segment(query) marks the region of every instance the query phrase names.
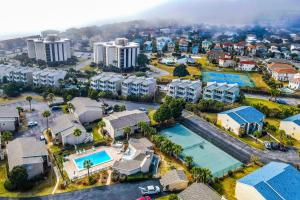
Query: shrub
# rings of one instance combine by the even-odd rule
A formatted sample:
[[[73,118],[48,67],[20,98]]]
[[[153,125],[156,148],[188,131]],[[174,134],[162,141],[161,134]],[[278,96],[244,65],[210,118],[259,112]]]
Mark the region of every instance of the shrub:
[[[6,190],[10,191],[14,191],[16,189],[16,185],[15,185],[8,179],[4,182],[4,186]]]
[[[230,169],[228,172],[228,176],[232,177],[231,176],[233,175],[233,173]]]
[[[127,176],[124,174],[120,174],[119,179],[119,180],[121,183],[126,181],[127,180]]]

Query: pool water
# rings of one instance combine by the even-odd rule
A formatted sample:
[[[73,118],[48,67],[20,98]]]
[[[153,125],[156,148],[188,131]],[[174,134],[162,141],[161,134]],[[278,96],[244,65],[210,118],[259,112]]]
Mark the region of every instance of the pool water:
[[[160,132],[163,135],[167,137],[173,142],[182,146],[184,150],[181,155],[181,157],[192,156],[195,165],[198,166],[210,169],[214,177],[221,177],[226,174],[230,170],[234,170],[240,167],[242,163],[214,145],[200,136],[190,130],[181,124],[178,124],[173,127],[165,129]]]
[[[105,152],[107,151],[100,151],[86,156],[75,159],[74,158],[74,162],[78,169],[81,170],[85,169],[84,165],[84,161],[89,160],[91,161],[93,165],[91,166],[95,166],[112,160],[112,158]]]

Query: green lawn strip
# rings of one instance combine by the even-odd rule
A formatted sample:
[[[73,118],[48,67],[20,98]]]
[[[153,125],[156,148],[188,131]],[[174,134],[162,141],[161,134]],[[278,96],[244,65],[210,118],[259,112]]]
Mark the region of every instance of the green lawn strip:
[[[241,178],[251,173],[261,167],[255,164],[251,164],[251,165],[246,166],[240,170],[234,172],[232,176],[228,176],[220,180],[221,181],[217,184],[214,184],[213,187],[215,189],[222,195],[223,195],[229,200],[235,200],[235,191],[236,181]]]

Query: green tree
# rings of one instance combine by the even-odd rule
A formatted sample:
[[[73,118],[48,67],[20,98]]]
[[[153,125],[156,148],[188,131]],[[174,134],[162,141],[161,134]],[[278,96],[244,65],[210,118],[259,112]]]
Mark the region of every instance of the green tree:
[[[26,168],[22,166],[15,166],[11,171],[8,176],[9,179],[12,184],[13,185],[17,188],[15,189],[21,189],[25,188],[28,183],[28,174]]]
[[[49,129],[49,117],[51,116],[51,112],[47,110],[43,112],[42,115],[45,119],[46,117],[47,122],[46,120],[47,124],[47,133]]]
[[[77,145],[79,143],[78,138],[82,135],[82,131],[78,128],[76,128],[75,130],[74,128],[73,134],[77,139]]]
[[[104,121],[102,120],[98,122],[98,125],[101,131],[102,136],[103,134],[103,130],[106,125]]]
[[[212,174],[210,170],[206,168],[197,167],[193,167],[191,171],[192,175],[194,181],[197,182],[207,183],[211,182],[212,178],[213,178]]]
[[[90,178],[90,169],[93,165],[93,164],[91,160],[85,160],[83,164],[84,166],[85,169],[86,167],[88,174],[88,178]]]
[[[184,77],[190,75],[185,65],[182,64],[176,67],[175,68],[173,72],[173,76]]]
[[[172,98],[168,105],[169,105],[169,106],[172,116],[174,119],[178,119],[182,114],[182,112],[185,106],[185,101],[183,99],[179,98]]]
[[[260,131],[255,131],[254,133],[253,131],[253,136],[257,138],[260,138],[262,136],[262,132]]]
[[[185,155],[184,160],[189,170],[190,168],[191,170],[193,163],[193,157],[191,156],[186,156]]]
[[[137,62],[140,67],[146,67],[147,64],[149,64],[149,61],[148,57],[144,54],[139,54],[137,58]]]
[[[280,90],[276,89],[271,89],[270,92],[272,99],[273,97],[276,102],[278,96],[281,94]]]
[[[4,141],[7,145],[8,141],[12,140],[13,136],[11,132],[9,131],[4,131],[3,133],[2,131],[1,137],[2,141]]]
[[[67,95],[66,100],[67,102],[68,100],[68,102],[72,100],[72,95]]]
[[[153,117],[155,121],[159,122],[157,123],[162,123],[172,118],[172,114],[170,109],[168,105],[164,104],[162,104],[159,109],[158,108],[156,112],[155,112]]]
[[[129,136],[131,133],[131,128],[128,126],[124,128],[124,135],[126,135],[127,142],[129,140]]]
[[[53,102],[55,99],[55,95],[53,93],[49,93],[47,96],[48,101],[51,103],[53,103]]]
[[[30,110],[31,112],[32,110],[31,106],[32,98],[31,96],[27,96],[26,98],[26,102],[27,100],[29,102]]]

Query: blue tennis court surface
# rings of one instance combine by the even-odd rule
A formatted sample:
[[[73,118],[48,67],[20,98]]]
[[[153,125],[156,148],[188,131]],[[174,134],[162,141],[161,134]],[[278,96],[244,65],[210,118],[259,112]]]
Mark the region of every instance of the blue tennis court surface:
[[[189,156],[193,156],[194,165],[207,168],[211,170],[213,176],[217,177],[221,177],[231,170],[234,170],[240,167],[243,164],[237,160],[205,139],[193,132],[181,124],[178,124],[174,126],[163,130],[159,133],[169,138],[173,142],[182,146],[183,150],[184,149],[181,155],[182,157]]]
[[[250,79],[247,75],[233,74],[222,73],[214,72],[203,72],[202,75],[202,81],[205,82],[213,82],[222,83],[227,82],[225,83],[232,84],[236,83],[241,87],[246,87],[246,86],[250,87],[254,87],[253,81],[252,83]]]

